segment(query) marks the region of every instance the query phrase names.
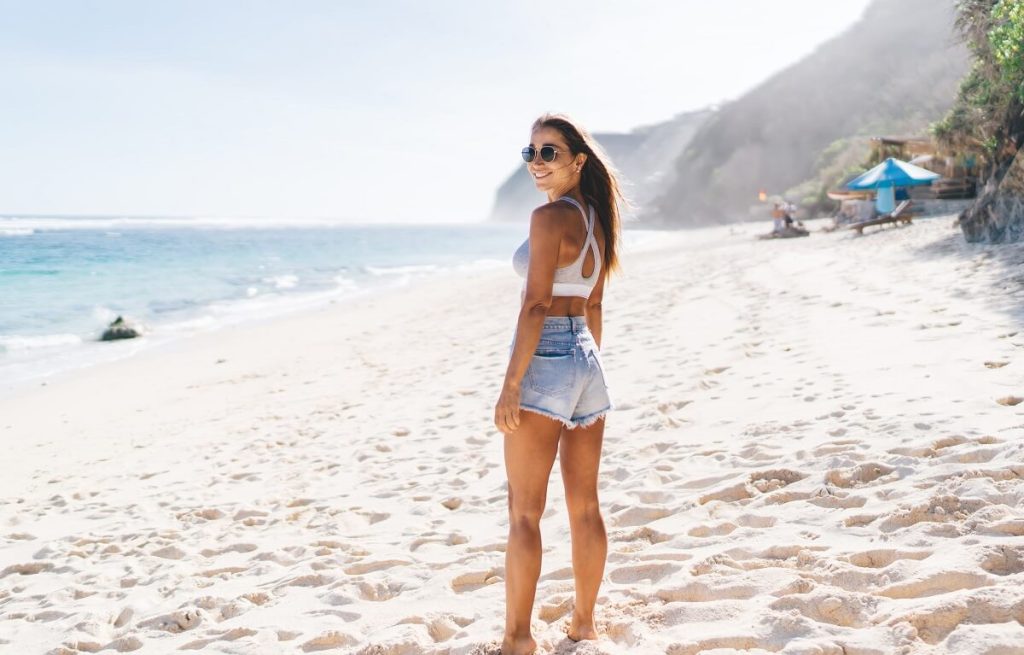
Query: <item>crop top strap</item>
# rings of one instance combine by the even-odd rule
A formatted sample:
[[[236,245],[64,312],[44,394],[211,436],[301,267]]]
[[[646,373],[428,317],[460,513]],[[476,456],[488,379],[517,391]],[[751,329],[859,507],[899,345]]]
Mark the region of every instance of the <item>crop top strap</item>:
[[[591,204],[590,209],[591,220],[587,236],[582,250],[585,252],[588,248],[592,249],[594,258],[594,268],[590,276],[583,279],[592,280],[600,271],[602,262],[601,259],[600,251],[596,237],[594,234],[594,227],[596,223],[596,211]],[[581,259],[580,272],[580,276],[583,277],[583,264]]]
[[[587,233],[587,237],[589,238],[592,232],[593,225],[593,221],[589,220],[585,209],[573,198],[569,196],[562,196],[556,200],[565,200],[576,206],[580,211],[582,215]],[[593,212],[592,207],[590,212]]]

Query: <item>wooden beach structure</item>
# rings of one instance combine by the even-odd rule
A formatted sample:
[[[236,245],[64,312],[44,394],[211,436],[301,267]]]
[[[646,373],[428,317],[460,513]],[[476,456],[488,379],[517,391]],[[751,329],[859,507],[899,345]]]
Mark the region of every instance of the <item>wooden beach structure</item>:
[[[975,198],[976,192],[977,178],[974,155],[959,154],[944,150],[929,137],[879,137],[871,138],[872,152],[871,164],[879,163],[890,157],[900,159],[929,170],[943,176],[930,186],[913,188],[910,192],[911,198],[920,200],[929,199],[945,200]]]
[[[902,160],[943,176],[929,185],[901,189],[897,201],[912,200],[900,214],[908,223],[910,214],[927,215],[958,212],[963,203],[976,196],[977,176],[975,158],[969,154],[959,154],[945,150],[928,137],[916,136],[877,136],[870,139],[871,153],[867,166],[874,166],[890,157]],[[873,202],[876,192],[872,190],[854,190],[841,187],[827,191],[828,197],[840,202],[840,208],[834,216],[835,223],[831,229],[883,218],[887,215],[878,215]],[[903,220],[896,221],[884,220],[880,224],[892,222],[903,224]]]

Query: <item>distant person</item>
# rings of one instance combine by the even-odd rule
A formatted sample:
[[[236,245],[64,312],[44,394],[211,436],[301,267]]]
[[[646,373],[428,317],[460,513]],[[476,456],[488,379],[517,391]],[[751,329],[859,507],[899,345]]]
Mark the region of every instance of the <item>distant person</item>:
[[[781,204],[777,202],[773,204],[771,215],[773,219],[773,232],[778,233],[783,231],[785,226],[785,214]]]
[[[513,267],[524,279],[519,314],[503,386],[494,411],[494,423],[503,434],[508,490],[509,533],[505,559],[506,622],[501,655],[533,654],[537,644],[531,635],[531,620],[542,556],[540,518],[544,512],[550,472],[557,452],[559,456],[571,531],[575,600],[568,636],[571,640],[598,639],[594,610],[607,556],[607,537],[598,502],[597,485],[606,414],[612,407],[600,354],[603,287],[609,272],[618,268],[620,188],[609,160],[592,137],[569,117],[559,114],[544,114],[533,123],[529,145],[521,152],[537,188],[547,195],[547,202],[531,212],[529,237],[514,254]]]

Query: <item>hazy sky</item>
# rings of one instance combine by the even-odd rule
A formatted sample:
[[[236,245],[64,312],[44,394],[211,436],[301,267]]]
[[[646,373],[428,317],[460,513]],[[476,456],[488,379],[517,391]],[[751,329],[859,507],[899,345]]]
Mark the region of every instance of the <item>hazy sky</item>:
[[[0,1],[0,213],[50,213],[332,217],[361,221],[473,221],[487,217],[496,188],[517,165],[533,119],[545,110],[570,112],[592,131],[623,131],[736,97],[844,29],[861,15],[868,0],[680,0],[616,2],[592,0],[508,1],[388,1],[128,0]]]

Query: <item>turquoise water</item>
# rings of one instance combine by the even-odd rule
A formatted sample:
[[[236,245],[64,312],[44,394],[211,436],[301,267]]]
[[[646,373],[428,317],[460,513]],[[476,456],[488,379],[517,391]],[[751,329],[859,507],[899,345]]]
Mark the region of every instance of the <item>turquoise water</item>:
[[[181,220],[125,219],[0,219],[0,383],[10,384],[136,351],[140,344],[96,343],[104,328],[119,314],[145,325],[151,342],[290,311],[348,297],[377,288],[407,284],[453,268],[473,270],[507,266],[510,254],[526,234],[526,225],[409,226],[238,224]]]
[[[0,391],[62,371],[125,356],[148,346],[230,324],[266,318],[292,310],[340,300],[385,287],[414,283],[449,270],[471,271],[505,267],[512,274],[510,255],[527,234],[527,224],[417,225],[342,225],[223,221],[208,219],[77,218],[0,218]],[[142,324],[147,333],[145,339],[98,343],[104,328],[119,315]],[[656,238],[657,233],[627,234],[626,243]]]

